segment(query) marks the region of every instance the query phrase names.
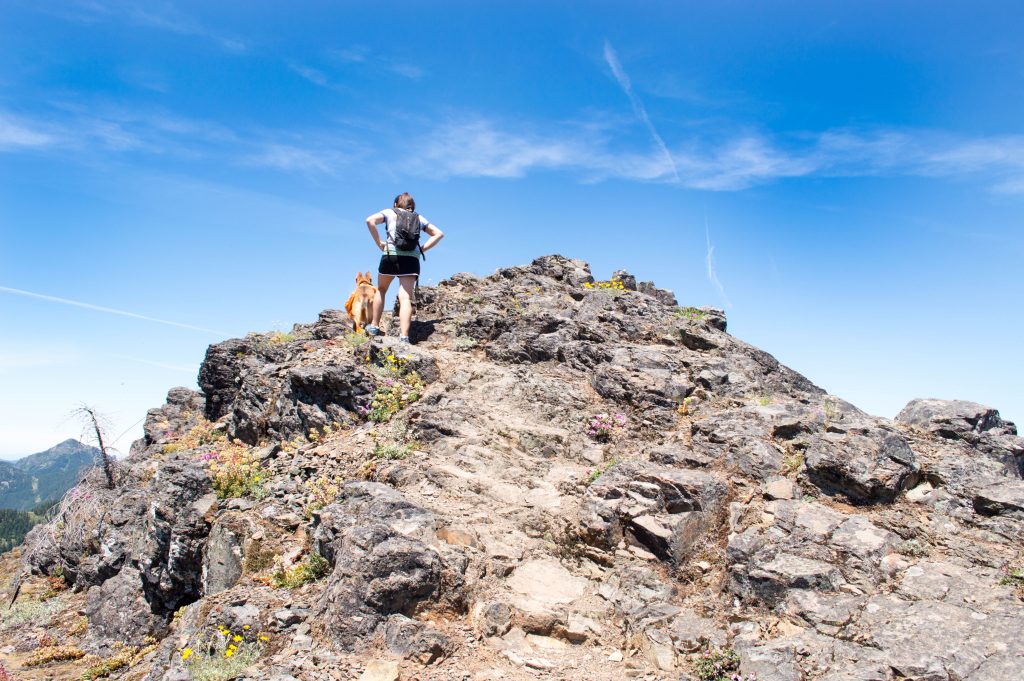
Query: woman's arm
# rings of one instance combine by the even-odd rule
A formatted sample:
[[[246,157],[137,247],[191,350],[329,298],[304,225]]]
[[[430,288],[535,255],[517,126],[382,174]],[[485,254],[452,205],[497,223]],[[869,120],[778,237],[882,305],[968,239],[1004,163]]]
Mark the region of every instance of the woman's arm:
[[[444,232],[432,224],[429,224],[422,229],[431,237],[421,246],[423,252],[427,251],[435,245],[444,237]]]
[[[385,221],[384,217],[381,213],[377,213],[370,216],[366,219],[367,226],[378,248],[382,251],[386,248],[386,243],[381,241],[377,226]]]

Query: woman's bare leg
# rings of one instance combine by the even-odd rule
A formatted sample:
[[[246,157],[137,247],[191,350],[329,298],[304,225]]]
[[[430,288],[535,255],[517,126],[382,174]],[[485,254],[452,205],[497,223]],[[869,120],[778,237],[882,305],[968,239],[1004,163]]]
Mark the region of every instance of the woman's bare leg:
[[[412,297],[417,277],[411,276],[404,276],[399,278],[400,282],[400,288],[398,295],[400,306],[400,337],[408,337],[411,324],[412,310]]]
[[[394,277],[390,275],[378,274],[378,282],[376,294],[374,298],[373,309],[373,326],[379,327],[384,307],[384,299],[388,289]]]

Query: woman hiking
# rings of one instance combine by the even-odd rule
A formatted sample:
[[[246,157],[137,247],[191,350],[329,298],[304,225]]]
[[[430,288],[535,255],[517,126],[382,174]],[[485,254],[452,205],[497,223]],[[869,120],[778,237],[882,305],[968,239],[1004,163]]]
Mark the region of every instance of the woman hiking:
[[[400,286],[398,297],[400,305],[400,342],[408,344],[412,313],[411,297],[420,271],[420,260],[423,253],[436,245],[444,236],[443,232],[423,216],[416,213],[414,197],[406,192],[395,197],[393,208],[383,210],[367,217],[366,224],[378,248],[383,252],[379,266],[377,291],[373,305],[372,323],[366,326],[366,333],[373,336],[382,334],[379,324],[383,312],[386,293],[394,278],[398,277]],[[382,241],[377,226],[386,222],[386,238]],[[429,235],[429,239],[421,246],[418,241],[421,230]]]

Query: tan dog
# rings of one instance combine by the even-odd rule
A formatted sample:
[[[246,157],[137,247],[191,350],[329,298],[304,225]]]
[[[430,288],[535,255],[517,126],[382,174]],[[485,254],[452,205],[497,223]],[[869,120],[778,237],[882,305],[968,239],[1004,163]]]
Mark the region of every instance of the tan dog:
[[[372,321],[373,305],[377,290],[372,284],[372,278],[369,271],[364,274],[356,273],[356,288],[349,297],[345,304],[345,308],[349,316],[353,320],[356,334],[361,332],[363,327]]]

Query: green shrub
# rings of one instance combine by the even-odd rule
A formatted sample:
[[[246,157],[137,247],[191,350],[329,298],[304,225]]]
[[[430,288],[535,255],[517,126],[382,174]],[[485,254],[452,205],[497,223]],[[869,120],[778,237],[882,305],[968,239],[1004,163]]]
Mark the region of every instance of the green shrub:
[[[423,388],[423,382],[415,372],[411,372],[394,378],[385,378],[381,384],[375,390],[369,404],[358,408],[359,412],[370,420],[378,422],[387,422],[404,407],[417,401],[421,396]]]
[[[691,306],[685,307],[677,307],[673,315],[678,318],[682,318],[694,321],[702,321],[706,316],[705,312]]]
[[[371,434],[374,444],[371,461],[382,460],[399,460],[407,458],[420,445],[412,436],[407,418],[403,415],[395,419]]]
[[[162,449],[163,453],[171,453],[184,450],[193,449],[205,445],[213,444],[227,438],[220,425],[209,421],[200,416],[199,423],[189,430],[186,434],[175,441],[164,445]]]
[[[476,347],[478,345],[478,341],[470,336],[460,335],[453,340],[453,348],[460,351],[469,350]]]
[[[613,279],[606,281],[585,282],[583,285],[584,289],[601,291],[616,296],[621,295],[626,290],[622,281],[614,277]]]
[[[205,452],[198,457],[208,465],[212,487],[221,499],[248,497],[259,500],[267,495],[265,484],[268,474],[253,451],[236,439],[234,443],[230,442],[216,451]]]
[[[262,653],[267,637],[246,629],[237,634],[223,628],[196,642],[195,646],[182,648],[179,653],[193,681],[227,681],[243,676],[245,671],[257,661]]]
[[[616,458],[613,458],[592,470],[585,481],[585,485],[589,486],[602,476],[604,473],[618,462]]]
[[[97,679],[108,677],[113,673],[132,665],[143,651],[136,647],[130,646],[123,648],[113,656],[105,659],[95,665],[88,668],[82,675],[83,681],[93,681]]]
[[[370,340],[368,335],[363,332],[355,333],[347,333],[345,337],[345,342],[349,347],[356,348],[366,344]]]
[[[825,398],[822,403],[822,413],[823,419],[826,423],[830,423],[842,417],[838,404],[831,399]]]
[[[55,609],[56,603],[51,599],[45,602],[30,600],[16,602],[13,606],[2,611],[2,627],[7,628],[13,628],[27,623],[40,624],[44,622]]]
[[[309,554],[298,564],[291,568],[277,570],[270,576],[274,587],[294,589],[324,577],[330,572],[330,563],[318,553],[313,552]]]
[[[1017,563],[1005,565],[1002,569],[1002,576],[999,581],[999,584],[1014,587],[1018,598],[1024,599],[1024,561],[1018,561]]]
[[[414,451],[414,443],[399,444],[397,443],[381,443],[374,446],[373,457],[378,459],[397,460],[401,460],[406,458]]]
[[[281,331],[275,331],[269,335],[266,341],[268,345],[278,345],[288,343],[296,340],[296,336],[293,334]]]
[[[341,489],[343,482],[342,478],[338,477],[331,479],[322,476],[306,483],[305,487],[309,500],[306,504],[304,510],[305,517],[308,519],[312,518],[312,513],[334,503]]]
[[[704,651],[693,664],[696,681],[733,681],[738,678],[744,681],[756,681],[756,677],[752,673],[747,677],[742,677],[740,673],[740,657],[732,648],[723,648],[714,650],[710,649]]]
[[[804,457],[803,453],[797,452],[789,452],[784,458],[782,464],[781,471],[783,475],[788,475],[796,472],[804,465]]]

